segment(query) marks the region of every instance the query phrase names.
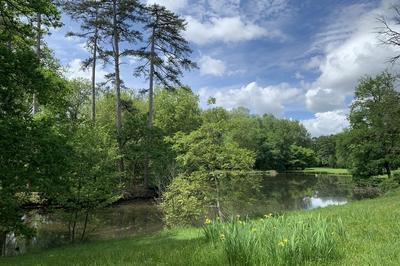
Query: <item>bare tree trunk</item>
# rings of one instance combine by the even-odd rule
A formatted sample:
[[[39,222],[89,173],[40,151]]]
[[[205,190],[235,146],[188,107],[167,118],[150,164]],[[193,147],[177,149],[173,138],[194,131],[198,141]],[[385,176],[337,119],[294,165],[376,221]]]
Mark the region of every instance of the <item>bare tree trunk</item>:
[[[119,66],[120,68],[119,56],[120,58],[119,49],[119,33],[117,23],[117,1],[113,0],[113,55],[114,59],[115,77],[116,99],[116,119],[117,139],[119,151],[120,155],[122,155],[122,120],[121,97],[120,93],[121,88],[120,71]],[[124,164],[122,156],[118,161],[118,169],[120,172],[124,172]]]
[[[3,256],[5,256],[6,250],[6,240],[7,234],[6,232],[0,231],[0,257]]]
[[[75,241],[76,227],[77,222],[78,212],[79,211],[75,210],[73,223],[72,226],[72,233],[70,237],[71,238],[71,242],[74,242]]]
[[[36,52],[37,56],[39,59],[40,61],[41,57],[41,37],[42,39],[41,30],[41,15],[39,12],[37,15],[37,35]],[[38,102],[36,93],[33,94],[32,113],[35,114],[38,112]]]
[[[149,129],[147,134],[147,145],[149,145],[152,140],[151,139],[151,129],[153,124],[154,100],[154,64],[155,42],[155,28],[154,26],[152,31],[151,48],[150,63],[149,84],[149,106],[147,124],[148,129]],[[150,156],[147,150],[146,152],[145,158],[144,175],[144,185],[145,187],[149,187],[149,180]]]
[[[216,177],[214,178],[216,189],[216,205],[218,216],[221,220],[222,222],[223,218],[223,214],[221,210],[220,202],[220,198],[219,183],[217,178]]]
[[[96,118],[96,71],[97,51],[97,46],[98,34],[98,30],[96,27],[94,38],[93,54],[92,76],[92,119],[95,124]]]
[[[89,210],[86,211],[86,212],[84,224],[81,236],[81,241],[83,241],[85,236],[87,225],[88,224]]]
[[[385,165],[386,175],[387,173],[388,178],[391,178],[391,170],[390,166],[388,162],[386,162]]]

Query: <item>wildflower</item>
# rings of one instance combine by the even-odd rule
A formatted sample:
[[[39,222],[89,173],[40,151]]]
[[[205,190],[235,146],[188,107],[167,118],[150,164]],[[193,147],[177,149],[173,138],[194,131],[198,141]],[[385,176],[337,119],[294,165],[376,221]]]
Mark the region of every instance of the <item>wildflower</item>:
[[[283,241],[286,245],[288,243],[288,239],[285,238]]]
[[[223,241],[225,240],[225,235],[223,234],[220,235],[220,240]]]
[[[282,241],[280,241],[279,243],[278,241],[278,246],[284,247],[285,245],[286,244]]]
[[[239,213],[238,215],[235,216],[239,219],[240,217]]]
[[[206,218],[204,224],[208,225],[212,223],[212,221],[208,218]]]
[[[265,214],[264,217],[266,218],[270,218],[274,215],[271,213],[267,214]]]

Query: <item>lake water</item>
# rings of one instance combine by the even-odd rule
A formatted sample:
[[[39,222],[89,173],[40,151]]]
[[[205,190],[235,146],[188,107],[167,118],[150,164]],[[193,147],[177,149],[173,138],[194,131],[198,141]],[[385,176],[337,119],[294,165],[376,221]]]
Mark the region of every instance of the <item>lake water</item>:
[[[251,206],[251,212],[247,209],[239,211],[241,215],[266,213],[300,209],[310,209],[332,205],[343,205],[351,195],[352,188],[351,177],[345,176],[316,175],[312,174],[279,174],[274,176],[266,176],[262,177],[261,192],[263,199]],[[157,232],[163,230],[163,217],[161,212],[154,201],[135,201],[109,207],[98,211],[91,216],[87,234],[88,240],[112,239]],[[29,241],[15,237],[10,233],[7,238],[7,255],[16,255],[34,249],[46,249],[68,243],[68,227],[66,221],[68,214],[61,210],[55,210],[51,212],[38,209],[27,211],[24,219],[36,229],[37,233],[35,237]]]

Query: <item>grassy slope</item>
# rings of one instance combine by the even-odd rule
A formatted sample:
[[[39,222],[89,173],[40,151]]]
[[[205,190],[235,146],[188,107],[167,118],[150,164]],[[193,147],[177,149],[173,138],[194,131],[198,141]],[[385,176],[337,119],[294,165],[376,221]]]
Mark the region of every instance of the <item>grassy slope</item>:
[[[201,230],[197,229],[181,229],[183,230],[166,231],[160,234],[152,236],[100,242],[60,248],[18,257],[0,259],[0,265],[226,265],[226,261],[222,250],[213,248],[201,238]],[[333,265],[400,265],[400,191],[390,195],[377,199],[351,203],[347,205],[310,211],[301,211],[290,213],[290,215],[306,216],[312,214],[319,214],[325,217],[341,217],[345,226],[348,240],[343,245],[344,256],[340,261],[332,262]]]

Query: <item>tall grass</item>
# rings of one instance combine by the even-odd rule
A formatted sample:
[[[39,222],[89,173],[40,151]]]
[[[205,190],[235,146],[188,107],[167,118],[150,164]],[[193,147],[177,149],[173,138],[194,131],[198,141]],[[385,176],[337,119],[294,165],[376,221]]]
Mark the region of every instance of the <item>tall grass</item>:
[[[276,217],[272,217],[272,215],[267,215],[262,219],[253,221],[234,219],[226,223],[222,223],[218,221],[210,223],[204,226],[204,232],[208,240],[215,245],[221,245],[226,255],[230,265],[301,265],[308,261],[316,261],[321,262],[335,259],[340,257],[341,253],[341,241],[345,236],[342,222],[340,219],[334,220],[328,220],[319,216],[304,217],[288,217],[284,216]]]

